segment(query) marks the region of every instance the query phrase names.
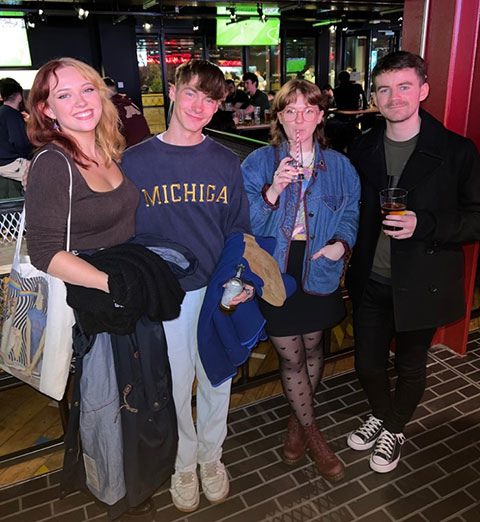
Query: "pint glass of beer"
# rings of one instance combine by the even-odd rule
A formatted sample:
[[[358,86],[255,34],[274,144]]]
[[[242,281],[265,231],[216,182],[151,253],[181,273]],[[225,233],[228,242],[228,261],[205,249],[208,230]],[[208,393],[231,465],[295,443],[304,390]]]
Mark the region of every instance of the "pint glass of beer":
[[[379,192],[380,198],[381,212],[383,216],[391,215],[403,215],[406,213],[407,197],[407,190],[400,188],[387,188]],[[383,225],[384,230],[396,231],[401,230],[401,227],[396,227]]]

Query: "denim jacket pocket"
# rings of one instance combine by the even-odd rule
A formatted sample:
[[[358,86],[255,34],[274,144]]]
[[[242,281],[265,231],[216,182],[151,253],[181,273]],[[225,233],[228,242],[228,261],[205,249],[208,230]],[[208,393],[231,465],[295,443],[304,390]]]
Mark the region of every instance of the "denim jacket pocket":
[[[312,288],[316,293],[327,294],[332,293],[338,287],[343,270],[343,259],[336,261],[323,256],[322,256],[310,262],[310,279]]]
[[[320,198],[327,208],[333,212],[336,212],[342,209],[346,202],[347,196],[345,195],[325,195]]]

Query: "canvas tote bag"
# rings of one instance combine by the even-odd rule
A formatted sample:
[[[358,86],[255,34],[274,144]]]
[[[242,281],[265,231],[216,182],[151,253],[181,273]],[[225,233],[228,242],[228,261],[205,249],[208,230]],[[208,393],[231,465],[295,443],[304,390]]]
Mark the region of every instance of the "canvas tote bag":
[[[72,353],[72,327],[75,321],[73,311],[66,303],[66,287],[62,281],[35,268],[30,262],[29,256],[21,253],[25,224],[25,207],[21,216],[17,242],[11,272],[8,281],[2,316],[3,321],[0,348],[0,368],[56,400],[61,400],[64,394],[68,377]],[[70,235],[72,184],[72,172],[70,164],[64,154],[59,151],[54,151],[63,156],[68,166],[70,179],[69,190],[69,210],[67,222],[66,250],[70,252]],[[36,157],[32,165],[38,157],[48,151],[42,151]]]

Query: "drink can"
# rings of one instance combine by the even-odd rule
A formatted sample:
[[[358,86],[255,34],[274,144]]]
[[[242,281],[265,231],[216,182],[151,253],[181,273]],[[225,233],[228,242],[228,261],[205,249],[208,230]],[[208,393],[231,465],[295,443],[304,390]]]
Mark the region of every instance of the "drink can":
[[[254,123],[258,125],[259,123],[260,125],[260,120],[261,108],[259,107],[255,107],[254,110]]]

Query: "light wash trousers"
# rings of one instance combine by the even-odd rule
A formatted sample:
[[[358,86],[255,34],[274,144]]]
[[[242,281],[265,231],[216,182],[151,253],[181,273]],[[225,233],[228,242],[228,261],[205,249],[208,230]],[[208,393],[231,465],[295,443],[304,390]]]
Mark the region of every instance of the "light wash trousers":
[[[181,312],[178,318],[163,323],[166,336],[173,383],[173,395],[177,417],[179,440],[175,467],[177,472],[195,470],[198,463],[204,463],[221,459],[222,445],[227,433],[227,420],[230,397],[231,379],[216,388],[211,385],[204,370],[198,353],[197,332],[198,320],[206,289],[205,288],[187,292],[181,307]],[[195,376],[197,377],[196,403],[197,413],[197,424],[196,429],[193,421],[191,401],[192,397],[192,388]]]

